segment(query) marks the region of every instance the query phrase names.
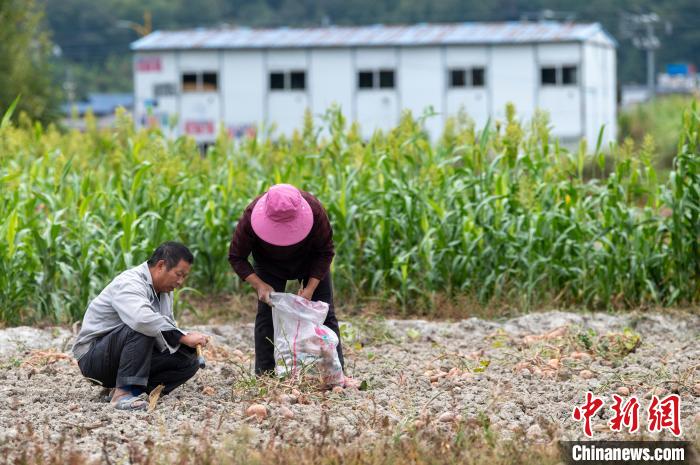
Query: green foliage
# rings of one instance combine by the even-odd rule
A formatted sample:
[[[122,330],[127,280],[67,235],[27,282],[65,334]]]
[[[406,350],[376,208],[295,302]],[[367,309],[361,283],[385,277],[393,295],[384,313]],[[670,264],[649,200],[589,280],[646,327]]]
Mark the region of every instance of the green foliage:
[[[101,92],[113,92],[128,93],[133,91],[132,55],[125,51],[124,53],[104,56],[102,60],[96,63],[91,62],[82,64],[67,60],[61,60],[56,63],[56,71],[62,79],[68,80],[74,88],[74,93],[73,97],[75,101],[87,100],[90,93]],[[67,94],[66,101],[71,97]]]
[[[630,353],[636,350],[641,344],[641,336],[630,328],[624,328],[622,332],[611,332],[599,335],[591,328],[586,329],[580,328],[574,330],[570,338],[573,347],[580,350],[591,353],[608,360],[614,360],[623,358]]]
[[[674,297],[688,301],[696,301],[700,296],[700,286],[686,286],[687,282],[700,282],[700,116],[696,101],[683,115],[683,129],[678,145],[678,152],[670,178],[670,188],[666,198],[671,208],[671,214],[669,228],[671,236],[670,240],[674,259],[677,265],[674,273],[670,277],[673,283],[670,287]]]
[[[592,350],[594,342],[593,342],[596,335],[594,330],[590,329],[578,332],[575,336],[576,341],[581,344],[586,351]]]
[[[619,117],[619,139],[622,143],[629,138],[640,147],[653,141],[661,157],[660,162],[662,166],[669,167],[677,151],[677,146],[683,127],[682,115],[684,111],[695,99],[689,96],[674,95],[670,96],[659,97],[651,101],[636,105],[620,112]]]
[[[382,317],[375,316],[371,317],[364,316],[364,317],[351,318],[340,323],[340,328],[341,338],[345,345],[352,347],[356,350],[360,350],[364,347],[369,346],[395,342],[395,337]]]
[[[223,137],[201,158],[191,138],[167,139],[157,130],[134,131],[132,122],[121,114],[115,130],[62,133],[25,120],[0,128],[0,239],[0,320],[14,323],[46,318],[59,322],[80,319],[89,300],[120,271],[144,261],[158,244],[169,239],[185,242],[197,258],[188,285],[204,292],[248,292],[232,274],[227,260],[228,244],[237,219],[250,200],[276,182],[289,182],[317,195],[327,207],[334,229],[336,252],[333,270],[338,301],[398,308],[407,315],[432,309],[437,302],[469,296],[485,305],[497,301],[523,308],[551,305],[599,308],[696,303],[700,297],[699,198],[698,149],[700,118],[695,107],[686,111],[674,169],[667,184],[657,182],[650,154],[635,153],[626,145],[611,148],[611,173],[604,181],[585,179],[580,168],[595,159],[584,147],[573,153],[550,141],[546,116],[538,115],[528,126],[521,126],[511,107],[507,122],[496,121],[480,131],[462,120],[449,123],[450,134],[431,144],[418,121],[406,115],[395,129],[363,141],[337,110],[327,113],[323,131],[308,117],[303,131],[277,141],[264,137],[233,142]]]
[[[485,371],[488,367],[490,364],[490,360],[480,360],[478,366],[473,369],[473,372],[477,373],[481,373]]]
[[[357,0],[350,2],[334,0],[309,0],[302,2],[294,0],[198,0],[195,7],[192,3],[161,0],[105,0],[98,2],[87,0],[47,1],[48,22],[57,43],[62,47],[67,64],[82,94],[92,91],[120,91],[130,85],[129,58],[129,43],[139,38],[138,34],[124,25],[125,20],[143,25],[145,10],[152,13],[154,30],[182,29],[201,27],[239,26],[256,27],[308,27],[329,23],[338,25],[403,24],[426,22],[499,21],[516,21],[524,14],[548,9],[557,12],[573,13],[578,22],[600,22],[607,31],[618,40],[617,58],[620,82],[645,82],[645,55],[620,34],[621,12],[655,12],[674,25],[670,36],[659,30],[660,48],[657,52],[658,70],[667,63],[680,62],[700,63],[699,33],[695,20],[700,16],[700,4],[695,0],[590,0],[586,2],[571,0],[541,0],[484,2],[476,0],[382,0]]]
[[[49,62],[52,46],[47,33],[42,29],[43,11],[40,3],[35,0],[0,0],[0,71],[0,114],[14,114],[15,119],[20,113],[25,113],[32,119],[46,123],[56,119],[59,111],[60,95],[59,89],[53,83],[53,71]],[[16,104],[14,112],[8,110]],[[16,102],[18,96],[22,97]]]

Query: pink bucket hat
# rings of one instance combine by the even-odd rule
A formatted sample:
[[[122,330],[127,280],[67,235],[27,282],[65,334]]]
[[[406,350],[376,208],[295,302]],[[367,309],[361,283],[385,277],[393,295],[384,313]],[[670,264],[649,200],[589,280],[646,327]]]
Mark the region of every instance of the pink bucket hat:
[[[280,246],[288,246],[302,241],[309,233],[313,225],[313,213],[308,203],[302,196],[300,191],[295,187],[289,184],[278,184],[273,186],[259,199],[254,207],[251,218],[252,227],[257,236],[269,244]]]

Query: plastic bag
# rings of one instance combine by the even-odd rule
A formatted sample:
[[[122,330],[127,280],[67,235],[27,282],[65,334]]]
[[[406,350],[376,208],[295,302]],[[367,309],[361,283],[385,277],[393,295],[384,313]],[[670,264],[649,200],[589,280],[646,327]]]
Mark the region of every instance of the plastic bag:
[[[294,378],[304,371],[317,369],[323,383],[329,386],[344,384],[344,377],[337,351],[338,337],[331,329],[323,325],[328,312],[328,304],[320,301],[310,301],[294,294],[272,292],[270,296],[273,317],[275,354],[276,366],[275,371],[278,376],[288,374]]]

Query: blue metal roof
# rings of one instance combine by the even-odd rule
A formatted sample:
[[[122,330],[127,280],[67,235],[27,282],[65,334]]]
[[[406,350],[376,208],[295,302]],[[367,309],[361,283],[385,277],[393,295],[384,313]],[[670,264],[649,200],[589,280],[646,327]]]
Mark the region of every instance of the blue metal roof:
[[[245,28],[197,29],[178,31],[156,31],[131,44],[131,49],[137,51],[184,49],[234,49],[289,48],[356,47],[447,45],[539,43],[568,42],[578,42],[597,40],[611,46],[617,45],[614,39],[597,23],[546,22],[515,22],[485,23],[473,22],[449,24],[383,25],[347,27],[336,26],[312,28],[295,28],[257,29]]]
[[[67,103],[62,106],[63,111],[70,116],[74,106],[79,116],[85,114],[90,108],[95,116],[101,116],[110,115],[114,113],[117,107],[121,106],[129,109],[133,107],[133,95],[129,93],[90,93],[87,101],[76,102],[72,105]]]

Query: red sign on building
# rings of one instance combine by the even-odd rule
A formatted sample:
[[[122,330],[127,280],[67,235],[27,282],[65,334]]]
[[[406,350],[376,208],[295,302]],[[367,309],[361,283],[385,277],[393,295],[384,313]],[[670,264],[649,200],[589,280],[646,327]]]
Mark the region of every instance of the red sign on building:
[[[185,132],[192,135],[213,134],[215,130],[215,124],[211,121],[186,121],[185,124]]]
[[[149,57],[141,57],[136,60],[136,70],[139,72],[158,72],[162,70],[161,62],[161,58],[157,56],[153,56]]]

